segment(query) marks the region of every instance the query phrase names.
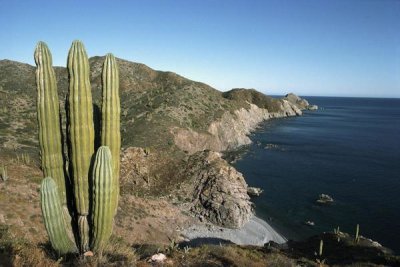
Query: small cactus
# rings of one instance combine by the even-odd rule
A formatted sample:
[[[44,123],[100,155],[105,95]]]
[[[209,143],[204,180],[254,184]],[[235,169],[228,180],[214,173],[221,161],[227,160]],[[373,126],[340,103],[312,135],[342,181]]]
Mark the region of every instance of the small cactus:
[[[359,232],[359,224],[356,225],[356,231],[355,238],[354,242],[355,240],[355,243],[358,243],[360,239]]]
[[[334,233],[337,237],[337,242],[340,242],[341,238],[341,234],[339,226],[336,228],[334,228]]]
[[[321,257],[323,253],[323,241],[321,238],[319,248],[319,256]]]
[[[1,169],[1,178],[4,182],[8,180],[8,177],[7,166],[3,165]]]
[[[319,258],[316,259],[316,263],[321,267],[322,266],[324,266],[326,259],[323,259],[321,258],[323,253],[323,241],[321,238],[319,246],[319,250],[318,255],[315,251],[316,256],[317,254]]]

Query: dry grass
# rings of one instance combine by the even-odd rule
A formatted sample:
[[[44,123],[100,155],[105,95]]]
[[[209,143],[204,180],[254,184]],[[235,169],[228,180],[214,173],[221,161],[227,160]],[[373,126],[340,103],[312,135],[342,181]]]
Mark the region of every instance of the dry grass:
[[[251,247],[243,247],[235,245],[205,245],[200,247],[190,249],[187,251],[180,249],[172,254],[168,266],[222,266],[231,266],[235,267],[250,266],[254,267],[277,266],[296,266],[296,262],[282,254],[276,253],[265,253],[261,248]]]
[[[77,255],[69,255],[61,257],[55,254],[48,243],[42,244],[34,244],[22,238],[15,237],[9,230],[7,226],[1,225],[0,228],[0,266],[13,266],[17,267],[22,266],[43,267],[76,266],[135,266],[137,258],[134,249],[121,238],[119,237],[112,237],[108,245],[105,249],[102,256],[96,255],[92,257],[80,257]]]

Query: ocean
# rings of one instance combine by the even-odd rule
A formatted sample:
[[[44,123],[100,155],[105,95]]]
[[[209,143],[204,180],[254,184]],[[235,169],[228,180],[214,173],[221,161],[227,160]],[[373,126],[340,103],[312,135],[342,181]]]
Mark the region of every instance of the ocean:
[[[242,152],[241,159],[232,164],[244,175],[249,186],[261,187],[264,191],[261,196],[252,198],[257,216],[265,220],[287,239],[303,239],[320,232],[331,231],[339,225],[341,231],[354,234],[356,229],[356,224],[360,224],[360,234],[376,241],[400,254],[400,99],[317,97],[305,97],[311,103],[320,107],[319,111],[305,111],[303,116],[270,120],[265,122],[251,136],[253,143]],[[330,205],[322,205],[315,203],[321,193],[330,195],[335,201]],[[315,226],[306,225],[305,221],[313,221]]]

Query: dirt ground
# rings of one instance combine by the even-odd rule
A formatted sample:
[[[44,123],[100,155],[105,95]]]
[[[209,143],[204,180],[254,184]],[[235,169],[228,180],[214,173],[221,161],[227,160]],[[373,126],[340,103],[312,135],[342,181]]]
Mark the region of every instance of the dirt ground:
[[[22,237],[33,243],[39,244],[47,242],[47,234],[42,219],[40,207],[40,184],[42,177],[42,173],[37,162],[32,160],[29,164],[24,163],[15,159],[0,157],[0,166],[7,165],[8,177],[7,181],[0,181],[0,225],[7,225],[15,237]],[[120,197],[118,211],[115,218],[114,231],[114,235],[121,237],[128,243],[133,245],[137,244],[168,245],[171,241],[180,239],[180,230],[192,223],[194,219],[182,212],[179,207],[172,204],[165,198],[156,198],[142,197],[125,194]]]

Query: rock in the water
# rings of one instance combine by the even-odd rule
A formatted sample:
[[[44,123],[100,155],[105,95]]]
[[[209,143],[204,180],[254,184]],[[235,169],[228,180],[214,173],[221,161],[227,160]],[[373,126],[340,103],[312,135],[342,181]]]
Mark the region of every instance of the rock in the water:
[[[254,187],[248,187],[247,190],[248,195],[253,196],[259,196],[264,190],[260,188]]]
[[[317,198],[317,202],[323,204],[332,203],[334,201],[332,197],[326,194],[320,194],[318,200]]]
[[[309,110],[313,111],[314,110],[318,110],[318,106],[316,105],[310,105],[306,108]]]
[[[196,214],[219,226],[230,228],[240,228],[250,219],[253,214],[252,204],[247,193],[247,185],[243,177],[243,175],[221,158],[221,154],[213,151],[204,151],[196,153],[189,157],[187,164],[187,168],[182,173],[190,178],[188,182],[187,194],[192,195],[192,206],[191,210]]]

